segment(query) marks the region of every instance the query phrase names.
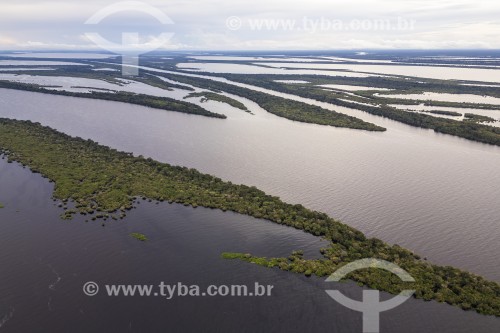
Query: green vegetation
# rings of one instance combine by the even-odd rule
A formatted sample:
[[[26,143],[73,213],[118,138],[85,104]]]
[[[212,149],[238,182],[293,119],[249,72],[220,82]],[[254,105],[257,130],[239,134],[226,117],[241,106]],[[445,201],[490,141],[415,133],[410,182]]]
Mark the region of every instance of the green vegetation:
[[[500,286],[494,282],[490,282],[479,276],[447,266],[437,266],[418,259],[406,250],[395,245],[387,252],[380,252],[366,249],[359,252],[355,250],[341,246],[336,240],[332,240],[330,248],[321,249],[324,259],[309,260],[304,258],[302,251],[294,251],[288,258],[274,258],[258,257],[242,253],[222,253],[222,259],[236,259],[270,268],[274,268],[310,276],[327,277],[344,265],[355,260],[365,258],[377,258],[387,260],[395,263],[407,271],[416,279],[415,283],[404,282],[387,271],[376,269],[362,269],[348,275],[346,279],[355,280],[360,286],[364,285],[374,289],[386,291],[393,294],[397,294],[406,289],[416,289],[414,297],[428,301],[433,300],[457,306],[465,310],[473,310],[482,314],[500,316]],[[378,248],[376,239],[367,240],[374,249]]]
[[[202,102],[204,102],[210,100],[216,101],[220,102],[225,103],[239,109],[243,110],[247,112],[250,112],[246,106],[242,103],[234,99],[224,95],[212,92],[203,91],[205,92],[194,93],[190,93],[187,97],[186,95],[185,99],[188,98],[203,97]]]
[[[500,110],[500,105],[496,105],[473,103],[469,103],[449,102],[441,101],[425,100],[427,101],[398,98],[382,97],[375,96],[370,98],[380,103],[390,105],[398,104],[403,105],[422,105],[436,107],[447,107],[460,109],[461,108],[475,109],[488,110]],[[360,93],[361,96],[364,93]],[[391,96],[390,94],[386,96]]]
[[[140,197],[162,201],[166,200],[194,207],[200,206],[234,212],[264,219],[301,230],[317,236],[321,236],[330,241],[329,247],[321,250],[323,260],[306,260],[299,251],[287,258],[261,258],[243,254],[226,253],[222,257],[230,259],[241,259],[262,265],[310,275],[326,276],[344,264],[363,258],[378,258],[394,262],[410,273],[417,280],[411,287],[417,290],[415,296],[422,299],[442,301],[485,314],[500,316],[500,285],[470,273],[455,268],[432,265],[410,251],[396,245],[392,246],[374,238],[366,238],[361,232],[334,219],[323,213],[310,210],[300,205],[287,204],[276,197],[268,195],[254,187],[233,184],[195,170],[161,163],[99,145],[93,141],[74,138],[34,123],[0,118],[0,150],[11,161],[21,163],[55,183],[54,197],[65,203],[74,203],[74,207],[63,214],[63,218],[70,218],[75,214],[89,215],[94,219],[110,216],[116,218],[119,211],[124,216],[126,210],[131,209],[135,198]],[[373,272],[364,270],[353,273],[350,278],[364,285],[394,293],[402,287],[401,282],[386,272],[377,270]]]
[[[458,117],[462,116],[462,114],[458,112],[449,111],[433,110],[431,111],[424,111],[427,113],[450,116]]]
[[[293,101],[229,84],[206,79],[187,77],[182,75],[168,74],[161,74],[154,72],[141,71],[141,76],[132,78],[136,81],[167,90],[174,88],[189,90],[194,90],[186,84],[213,91],[224,91],[228,93],[250,99],[258,104],[269,112],[281,117],[295,121],[324,125],[372,131],[385,131],[385,129],[357,118],[325,109],[305,103]],[[116,93],[94,92],[89,94],[83,93],[76,93],[45,89],[37,85],[0,81],[0,88],[4,88],[33,91],[44,93],[87,98],[103,99],[142,105],[163,109],[218,118],[227,118],[223,115],[211,112],[191,103],[176,101],[171,99],[128,93]],[[123,85],[124,83],[116,78],[117,72],[93,71],[94,68],[85,66],[60,66],[56,71],[34,71],[29,73],[30,75],[51,76],[69,76],[103,80],[114,84]],[[175,64],[184,59],[176,57],[175,60],[167,59],[162,59],[162,64],[158,64],[158,59],[154,57],[144,57],[140,59],[144,65],[163,69],[176,70]],[[241,103],[220,94],[209,92],[206,98],[221,101],[246,111],[246,107]],[[179,83],[165,82],[159,77],[164,77]],[[18,74],[27,74],[22,72],[10,72]],[[114,62],[115,60],[109,59],[109,62]]]
[[[287,119],[301,122],[340,127],[373,131],[385,131],[385,128],[363,121],[357,118],[309,104],[271,95],[269,94],[229,84],[208,79],[187,77],[186,76],[170,74],[161,74],[170,79],[187,84],[205,89],[216,91],[222,91],[249,99],[256,103],[268,112]]]
[[[140,241],[145,242],[149,239],[143,234],[139,233],[131,233],[130,236]]]
[[[235,253],[225,252],[221,254],[221,258],[226,259],[241,259],[248,255],[244,255],[240,253]],[[247,256],[249,257],[251,256],[249,255]]]
[[[361,77],[314,75],[285,75],[263,74],[248,75],[240,74],[221,74],[207,73],[213,76],[217,76],[226,78],[230,80],[264,87],[275,90],[281,87],[300,90],[306,88],[325,88],[316,86],[332,84],[339,85],[360,86],[384,89],[389,89],[389,91],[384,91],[383,95],[400,94],[421,94],[425,92],[445,93],[454,94],[464,94],[483,95],[495,97],[500,97],[500,90],[496,87],[476,86],[464,85],[464,83],[479,83],[477,82],[460,82],[452,80],[441,80],[398,76],[384,77],[373,76],[365,77]],[[358,91],[354,93],[367,97],[374,97],[373,95],[381,92],[374,90]],[[310,83],[305,84],[292,84],[277,82],[275,80],[303,80]]]
[[[286,84],[270,81],[270,77],[274,80],[278,77],[283,80],[283,76],[250,76],[232,74],[223,76],[229,79],[240,82],[259,86],[281,92],[293,94],[303,97],[344,107],[360,110],[371,114],[383,117],[393,120],[412,126],[430,129],[440,133],[453,135],[474,141],[495,145],[500,145],[500,128],[471,122],[465,122],[452,119],[441,118],[414,112],[409,112],[392,107],[385,103],[397,104],[404,103],[402,104],[421,103],[416,101],[400,100],[396,100],[372,97],[372,92],[363,92],[368,95],[363,95],[359,93],[357,98],[350,95],[345,95],[339,98],[339,93],[334,93],[315,86],[295,84]],[[324,78],[320,79],[307,76],[287,76],[288,79],[299,79],[317,83],[326,84],[328,81]],[[408,88],[408,93],[425,89],[426,85],[418,82],[411,82],[406,84],[420,87],[412,89]],[[436,106],[455,106],[460,103],[435,102]],[[369,85],[372,80],[375,82],[379,80],[369,78],[363,78],[365,85]],[[403,88],[405,85],[404,80],[396,81],[392,81],[400,83]],[[374,106],[359,104],[355,102],[371,103]],[[438,86],[437,84],[431,84],[432,88]],[[462,86],[469,89],[469,86]],[[352,82],[352,77],[348,79]],[[335,79],[335,83],[340,82]]]
[[[303,96],[302,94],[313,91],[318,100],[325,98],[341,98],[359,102],[369,102],[375,105],[389,105],[393,104],[414,105],[424,104],[428,106],[500,110],[500,105],[435,101],[429,100],[425,101],[399,98],[394,98],[390,95],[409,94],[420,94],[431,91],[436,93],[467,94],[484,95],[496,97],[500,97],[499,89],[490,87],[467,86],[455,81],[402,77],[368,77],[364,78],[342,77],[316,76],[262,75],[223,74],[224,77],[234,81],[255,85],[282,92],[286,92]],[[332,90],[319,85],[335,84],[355,86],[365,86],[390,90],[382,92],[385,97],[378,96],[380,91],[373,90],[357,91],[353,94]],[[288,84],[274,81],[283,79],[306,80],[309,84]]]
[[[176,84],[167,82],[154,75],[144,75],[140,76],[133,77],[133,81],[141,82],[145,84],[166,90],[173,90],[172,88],[180,89],[184,90],[193,91],[194,89],[188,86],[184,85]]]
[[[0,201],[0,209],[4,208],[4,206]]]
[[[408,125],[434,130],[435,132],[452,135],[479,142],[500,146],[500,128],[479,124],[443,118],[434,117],[430,115],[399,110],[395,108],[387,106],[376,107],[372,107],[337,100],[331,102],[337,105],[359,109],[366,112],[383,117],[398,121]]]
[[[209,111],[199,106],[194,104],[165,97],[158,97],[142,94],[138,94],[120,91],[120,92],[111,93],[98,91],[98,92],[94,91],[90,93],[81,93],[46,89],[37,85],[4,81],[0,81],[0,88],[12,89],[29,91],[50,94],[84,98],[96,99],[121,102],[139,105],[170,111],[180,112],[184,113],[224,119],[228,117],[224,115]]]
[[[476,114],[472,113],[465,113],[464,116],[464,121],[474,122],[475,123],[491,122],[495,122],[497,121],[493,118],[486,116]]]

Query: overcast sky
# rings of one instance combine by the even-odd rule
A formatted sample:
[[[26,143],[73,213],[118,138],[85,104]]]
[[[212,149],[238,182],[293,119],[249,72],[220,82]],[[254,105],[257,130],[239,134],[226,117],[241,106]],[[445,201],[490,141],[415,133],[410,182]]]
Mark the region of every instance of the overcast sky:
[[[296,1],[290,0],[160,0],[146,0],[142,2],[158,8],[172,20],[173,24],[163,24],[145,13],[124,11],[110,15],[95,25],[85,25],[86,20],[107,6],[120,1],[74,0],[0,0],[0,49],[7,50],[38,49],[97,49],[96,45],[86,37],[86,33],[93,32],[112,42],[121,42],[123,32],[139,32],[141,37],[140,43],[154,43],[163,32],[173,33],[173,37],[163,47],[167,49],[208,50],[352,49],[395,48],[407,49],[442,48],[500,48],[500,0],[351,0],[347,1],[321,0]],[[129,8],[124,4],[121,8]]]

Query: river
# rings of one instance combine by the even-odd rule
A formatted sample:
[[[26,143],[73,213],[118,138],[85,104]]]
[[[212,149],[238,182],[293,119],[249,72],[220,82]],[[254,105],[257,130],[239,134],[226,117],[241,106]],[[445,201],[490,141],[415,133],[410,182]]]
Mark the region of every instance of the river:
[[[410,248],[435,263],[457,266],[500,282],[499,231],[500,176],[496,170],[500,162],[500,148],[415,128],[353,110],[345,109],[387,128],[388,132],[376,133],[293,122],[267,113],[251,101],[239,97],[255,115],[249,114],[217,102],[203,103],[207,109],[226,114],[228,119],[222,120],[158,110],[120,103],[0,89],[0,116],[37,121],[74,136],[89,138],[118,149],[144,155],[164,162],[191,167],[233,182],[254,185],[291,203],[301,203],[310,208],[323,211],[372,236]],[[49,184],[17,166],[3,163],[1,197],[6,206],[0,213],[7,226],[1,243],[2,263],[12,271],[2,270],[0,319],[9,318],[2,329],[12,327],[15,332],[32,331],[21,318],[31,312],[38,318],[29,322],[45,323],[54,332],[62,332],[76,322],[82,322],[82,331],[105,329],[112,331],[111,325],[118,316],[124,317],[117,331],[144,329],[156,330],[168,321],[173,331],[183,328],[215,330],[211,317],[227,320],[221,330],[232,331],[240,323],[250,331],[266,328],[286,329],[311,327],[318,331],[360,331],[359,315],[338,307],[324,293],[325,287],[321,281],[242,263],[221,261],[218,256],[223,251],[242,251],[268,256],[288,254],[292,249],[305,249],[311,255],[318,249],[318,240],[297,231],[233,214],[165,205],[150,205],[134,211],[125,222],[115,222],[106,227],[81,221],[63,222],[58,219],[59,210],[51,204]],[[92,299],[82,297],[80,284],[88,280],[112,283],[157,282],[162,281],[224,282],[274,281],[281,293],[266,300],[180,300],[176,302],[140,299],[117,302],[104,297]],[[412,300],[396,310],[397,318],[387,315],[382,323],[389,332],[409,331],[478,332],[497,332],[500,327],[498,319],[467,313],[449,306]],[[128,236],[135,228],[153,238],[151,245],[144,246]],[[61,277],[59,296],[49,287]],[[344,292],[361,293],[358,287],[346,286]],[[199,323],[191,322],[190,315],[199,317]],[[279,304],[297,304],[292,309]]]

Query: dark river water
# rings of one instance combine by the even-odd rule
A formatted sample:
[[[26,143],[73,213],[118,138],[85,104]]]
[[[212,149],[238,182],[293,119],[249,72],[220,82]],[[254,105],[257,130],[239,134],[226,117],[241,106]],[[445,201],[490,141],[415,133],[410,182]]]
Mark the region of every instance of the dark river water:
[[[337,289],[353,299],[361,299],[362,289],[351,283],[326,283],[321,280],[237,261],[229,261],[219,258],[222,251],[250,252],[265,256],[284,256],[297,249],[303,249],[307,257],[317,256],[319,248],[325,244],[322,240],[297,230],[246,216],[201,208],[194,209],[178,205],[142,203],[123,221],[109,223],[103,228],[100,222],[85,222],[81,217],[69,222],[59,219],[60,210],[50,198],[53,187],[46,180],[17,165],[0,160],[0,198],[6,207],[0,210],[1,231],[0,236],[0,332],[7,332],[303,332],[361,332],[361,314],[344,308],[329,297],[324,290]],[[499,332],[500,319],[483,316],[438,303],[411,299],[396,309],[383,313],[381,319],[381,332]],[[252,286],[256,283],[275,286],[271,297],[178,297],[168,300],[162,297],[110,297],[102,293],[104,284],[158,284],[163,281],[167,284],[201,285],[243,285]],[[101,293],[93,297],[84,296],[82,287],[89,280],[101,285]],[[132,232],[141,232],[149,236],[149,242],[142,243],[128,236]]]
[[[360,297],[362,289],[349,283],[333,287],[319,279],[268,269],[245,263],[220,259],[222,251],[250,252],[265,256],[284,256],[297,249],[305,249],[307,257],[316,255],[322,241],[302,232],[244,216],[199,208],[194,209],[176,205],[143,203],[124,220],[106,226],[77,219],[70,222],[59,220],[60,211],[50,199],[52,188],[49,183],[17,165],[0,162],[0,201],[7,207],[0,210],[1,231],[0,236],[0,332],[187,332],[257,332],[270,331],[361,332],[361,314],[341,307],[325,294],[325,289],[339,289],[348,295]],[[93,139],[103,144],[170,163],[192,167],[234,182],[256,186],[287,201],[323,211],[373,236],[408,247],[437,263],[455,265],[500,282],[500,234],[498,209],[500,202],[500,149],[418,129],[374,117],[377,123],[389,129],[383,134],[296,123],[270,115],[253,103],[245,101],[256,115],[250,115],[215,102],[204,104],[208,109],[227,114],[228,120],[212,119],[111,102],[63,97],[0,89],[0,116],[37,121],[72,135]],[[500,332],[500,319],[482,316],[445,305],[412,300],[382,315],[382,332]],[[86,297],[81,289],[86,280],[105,284],[157,284],[161,282],[207,285],[214,284],[270,284],[275,286],[273,296],[260,298],[230,297],[165,299],[152,297]],[[150,242],[143,244],[128,235],[132,232],[141,232],[149,236]]]

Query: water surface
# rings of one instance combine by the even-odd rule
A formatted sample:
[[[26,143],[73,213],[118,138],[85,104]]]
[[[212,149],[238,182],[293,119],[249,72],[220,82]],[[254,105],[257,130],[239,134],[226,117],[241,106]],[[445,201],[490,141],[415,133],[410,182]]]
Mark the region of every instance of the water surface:
[[[328,75],[329,70],[334,70],[338,69],[377,74],[394,75],[437,79],[456,80],[465,80],[487,82],[500,82],[500,70],[496,69],[468,68],[458,68],[448,67],[404,65],[385,65],[357,64],[308,64],[286,63],[259,63],[259,64],[273,67],[290,68],[313,69],[324,75]]]
[[[147,156],[164,162],[191,167],[233,182],[256,186],[291,203],[301,203],[310,208],[325,212],[359,229],[368,235],[412,249],[436,263],[456,266],[485,276],[500,282],[500,242],[500,234],[498,209],[500,202],[500,176],[497,169],[500,164],[500,148],[407,126],[396,122],[368,115],[389,130],[383,133],[375,133],[292,122],[265,112],[254,103],[240,98],[255,115],[251,115],[220,103],[210,102],[203,104],[207,109],[226,114],[229,119],[223,120],[151,109],[127,104],[0,89],[1,116],[38,121],[72,135],[92,139],[117,149]]]
[[[446,102],[465,103],[487,104],[494,105],[500,105],[500,98],[489,96],[484,95],[484,96],[479,95],[467,94],[436,93],[431,92],[425,92],[421,94],[390,94],[392,95],[375,94],[376,96],[388,98],[408,99],[413,100],[438,101]]]
[[[239,251],[271,256],[287,255],[291,250],[301,248],[307,257],[317,255],[317,249],[324,244],[317,238],[300,231],[246,216],[201,208],[194,209],[180,205],[158,204],[143,202],[122,221],[110,222],[103,228],[100,222],[85,222],[81,216],[72,221],[59,220],[60,211],[50,199],[52,184],[20,166],[0,160],[0,197],[5,206],[0,212],[0,263],[5,269],[0,270],[0,331],[8,333],[49,332],[53,333],[80,332],[257,332],[361,332],[361,315],[339,305],[327,296],[325,289],[337,289],[352,298],[360,299],[361,289],[353,284],[339,284],[325,283],[321,280],[237,261],[229,261],[219,258],[222,251]],[[412,299],[399,307],[383,314],[381,321],[382,332],[425,332],[464,333],[468,332],[491,333],[500,331],[500,318],[483,316],[434,302],[425,302]],[[161,297],[107,297],[102,292],[94,297],[86,297],[81,290],[86,281],[94,281],[102,285],[111,284],[174,284],[181,282],[186,285],[196,284],[201,286],[234,284],[252,286],[256,283],[274,286],[272,297],[179,297],[168,300]],[[142,244],[128,235],[132,232],[143,232],[151,240]]]

